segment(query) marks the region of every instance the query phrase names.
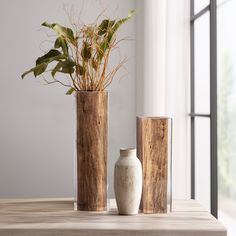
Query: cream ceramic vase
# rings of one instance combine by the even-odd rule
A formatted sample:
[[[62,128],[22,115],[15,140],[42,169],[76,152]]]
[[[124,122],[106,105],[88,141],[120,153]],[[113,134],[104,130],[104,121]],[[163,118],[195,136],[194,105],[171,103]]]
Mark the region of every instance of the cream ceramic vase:
[[[114,174],[114,187],[116,199],[117,206],[119,214],[125,215],[129,215],[138,214],[142,191],[142,170],[141,163],[136,156],[136,149],[120,149],[120,156],[117,161],[115,165]]]

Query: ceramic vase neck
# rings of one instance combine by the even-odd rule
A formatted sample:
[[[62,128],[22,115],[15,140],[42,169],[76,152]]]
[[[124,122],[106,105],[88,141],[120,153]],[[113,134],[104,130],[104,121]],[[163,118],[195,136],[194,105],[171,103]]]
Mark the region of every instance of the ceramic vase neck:
[[[123,148],[121,149],[120,150],[120,155],[121,157],[136,156],[136,149],[132,148],[127,148],[129,149]]]

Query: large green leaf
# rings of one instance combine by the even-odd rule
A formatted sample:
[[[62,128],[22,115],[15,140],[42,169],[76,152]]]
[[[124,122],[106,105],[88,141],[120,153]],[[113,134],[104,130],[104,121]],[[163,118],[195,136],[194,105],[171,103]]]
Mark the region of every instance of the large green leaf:
[[[127,16],[128,17],[123,18],[116,22],[114,26],[112,28],[112,32],[115,33],[121,25],[122,25],[127,21],[132,18],[135,12],[135,10],[130,10]]]
[[[64,54],[67,55],[68,55],[68,46],[66,41],[63,37],[59,36],[56,40],[54,46],[55,48],[59,48],[61,47]]]
[[[53,77],[54,77],[57,72],[64,73],[73,74],[75,69],[76,68],[74,68],[76,64],[75,63],[74,61],[70,60],[68,61],[59,61],[52,71],[51,73]]]
[[[24,79],[24,77],[28,74],[33,72],[35,77],[36,77],[41,74],[46,70],[48,64],[47,63],[44,63],[40,64],[33,68],[29,70],[22,74],[22,79]]]
[[[81,55],[83,59],[87,61],[89,59],[90,59],[92,52],[92,50],[91,46],[87,41],[83,41],[83,47],[81,51]]]
[[[66,93],[66,95],[71,95],[75,90],[72,86]]]
[[[43,63],[37,66],[36,67],[33,72],[35,77],[36,77],[44,72],[45,72],[46,69],[48,64],[47,63]]]
[[[57,72],[62,68],[63,64],[61,61],[59,61],[52,71],[51,74],[53,78]]]
[[[36,60],[36,65],[46,62],[44,63],[48,63],[56,59],[61,59],[65,57],[65,56],[62,55],[61,52],[57,51],[59,50],[53,49],[51,50],[47,53],[44,55],[40,57]]]
[[[109,46],[108,42],[105,37],[104,41],[102,41],[99,45],[98,43],[97,50],[97,60],[100,64],[103,57],[104,57],[105,53]]]
[[[46,68],[47,68],[48,64],[54,61],[59,61],[67,58],[64,54],[60,54],[62,53],[57,50],[53,49],[41,57],[39,57],[36,61],[36,66],[33,68],[29,70],[22,74],[22,79],[28,74],[32,72],[33,72],[35,77],[36,77],[44,72],[45,72]]]
[[[69,62],[65,62],[64,61],[63,66],[59,72],[64,73],[73,74],[74,72],[74,65]]]
[[[127,21],[132,18],[135,12],[135,10],[130,10],[127,16],[127,17],[121,19],[117,21],[111,29],[108,34],[108,43],[111,43],[113,36],[120,27]]]
[[[106,19],[102,21],[98,28],[99,28],[98,35],[104,35],[109,29],[110,28],[114,25],[115,21],[116,20],[112,20]]]
[[[52,24],[45,22],[41,24],[43,25],[41,26],[44,26],[50,28],[56,32],[59,36],[63,36],[66,40],[73,44],[75,44],[76,41],[72,29],[62,26],[56,23],[52,23]]]

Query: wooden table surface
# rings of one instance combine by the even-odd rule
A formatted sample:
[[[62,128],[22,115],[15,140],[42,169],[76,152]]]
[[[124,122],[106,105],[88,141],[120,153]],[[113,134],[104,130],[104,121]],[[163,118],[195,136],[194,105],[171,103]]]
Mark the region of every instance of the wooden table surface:
[[[173,212],[166,214],[141,214],[133,216],[122,216],[118,215],[115,206],[114,200],[111,200],[111,210],[108,212],[79,212],[73,210],[73,201],[70,199],[0,199],[0,236],[90,236],[106,236],[110,235],[115,236],[176,236],[227,236],[226,230],[222,224],[221,224],[194,200],[173,200]]]

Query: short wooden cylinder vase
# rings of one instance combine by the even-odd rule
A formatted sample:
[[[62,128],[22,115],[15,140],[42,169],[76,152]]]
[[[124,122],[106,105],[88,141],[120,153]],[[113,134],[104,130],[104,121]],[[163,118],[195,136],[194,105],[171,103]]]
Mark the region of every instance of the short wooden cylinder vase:
[[[142,164],[143,170],[143,186],[142,197],[141,201],[140,208],[144,213],[166,213],[169,208],[171,211],[171,141],[172,119],[164,117],[137,117],[137,155],[140,160]],[[169,203],[170,208],[167,207]]]
[[[105,91],[80,91],[76,93],[77,123],[77,210],[98,211],[103,211],[107,210],[107,129],[107,119],[108,93]]]

